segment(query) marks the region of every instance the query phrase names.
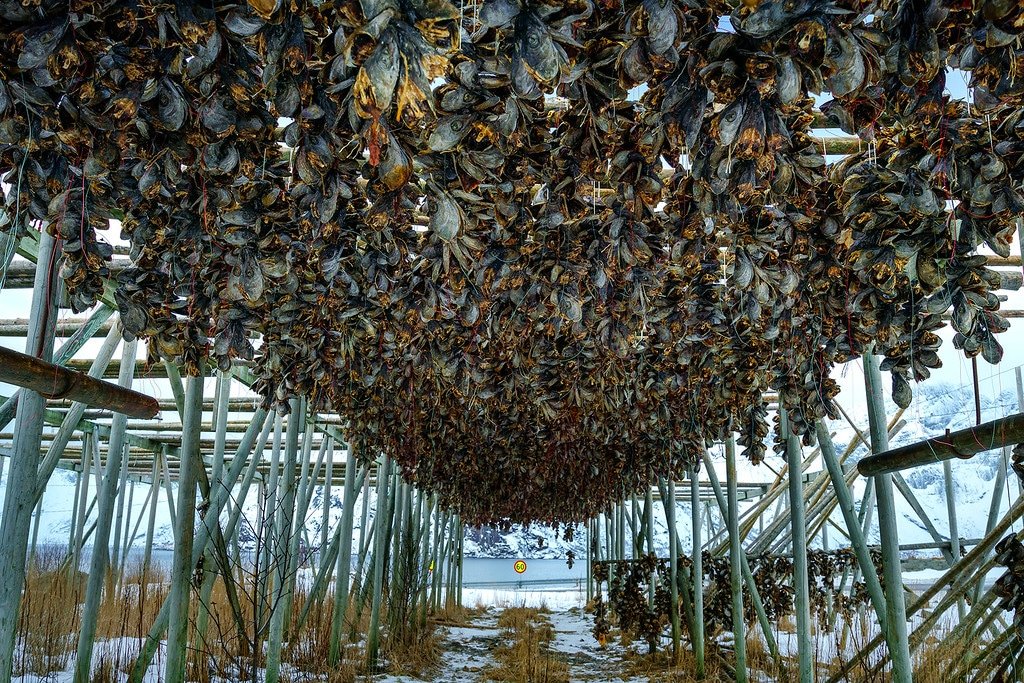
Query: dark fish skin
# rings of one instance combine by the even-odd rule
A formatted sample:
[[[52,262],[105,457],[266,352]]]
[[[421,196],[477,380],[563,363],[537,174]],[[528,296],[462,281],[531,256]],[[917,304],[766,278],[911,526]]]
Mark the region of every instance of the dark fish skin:
[[[784,449],[790,431],[810,446],[820,420],[839,418],[835,367],[871,352],[881,355],[898,406],[941,364],[941,329],[950,324],[955,349],[993,363],[1002,360],[999,276],[979,250],[1008,255],[1024,203],[1024,61],[1020,2],[979,0],[972,5],[944,0],[749,0],[736,7],[693,0],[494,0],[456,5],[448,0],[385,0],[116,3],[0,0],[0,174],[4,181],[0,229],[19,238],[42,226],[59,240],[63,304],[84,312],[113,295],[125,339],[146,338],[151,362],[168,359],[192,376],[244,364],[264,405],[284,411],[297,396],[342,420],[360,454],[387,454],[404,477],[468,523],[575,523],[658,481],[693,471],[709,444],[733,437],[752,463]],[[789,560],[763,557],[752,570],[763,593],[788,604]],[[823,115],[864,142],[839,160],[822,149],[816,101]],[[968,74],[974,93],[970,108],[943,95],[949,66]],[[130,265],[111,275],[115,248],[104,236],[115,216],[130,247]],[[813,570],[832,577],[852,559],[816,553]],[[663,570],[654,557],[628,569],[644,581]],[[708,575],[724,579],[728,566],[713,559]],[[786,411],[768,412],[769,391]]]

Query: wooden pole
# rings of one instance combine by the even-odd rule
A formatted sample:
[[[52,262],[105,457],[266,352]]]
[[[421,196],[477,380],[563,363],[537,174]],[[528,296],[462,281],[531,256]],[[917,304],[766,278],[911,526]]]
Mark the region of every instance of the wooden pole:
[[[944,491],[947,510],[947,516],[951,554],[954,562],[958,561],[961,556],[961,549],[956,510],[956,502],[954,490],[951,464],[948,460],[943,462]],[[964,602],[961,598],[958,602],[958,612],[961,619],[966,615],[966,607]]]
[[[222,481],[227,425],[228,403],[230,392],[231,375],[218,370],[212,418],[215,437],[214,442],[214,450],[210,481],[210,496],[222,486]],[[215,566],[216,562],[204,563],[203,572],[203,579],[200,590],[196,631],[197,642],[205,645],[209,618],[209,608],[216,575],[211,565]],[[214,555],[210,554],[210,560]]]
[[[822,456],[832,482],[845,521],[852,546],[864,575],[864,582],[882,630],[886,631],[886,607],[883,592],[871,559],[854,506],[852,496],[847,486],[842,468],[836,455],[831,437],[825,425],[819,421],[816,425],[816,432]]]
[[[645,487],[644,508],[644,532],[646,539],[645,545],[647,553],[653,555],[657,552],[654,546],[654,506],[651,486]],[[650,606],[653,607],[655,598],[656,587],[653,575],[652,579],[649,583],[648,590],[648,601]]]
[[[430,543],[432,511],[435,503],[436,495],[426,495],[426,503],[422,518],[423,526],[420,550],[420,603],[419,624],[421,629],[427,626],[427,612],[428,608],[427,599],[429,574],[428,569],[430,558]]]
[[[986,559],[993,548],[1017,520],[1024,516],[1024,498],[1019,498],[990,533],[958,562],[937,579],[906,608],[907,618],[928,607],[930,612],[917,627],[910,642],[918,645],[923,641],[930,628],[969,586],[973,584],[976,576],[983,575],[994,567],[994,561]],[[838,683],[849,680],[849,672],[868,657],[883,641],[883,635],[873,638],[830,677],[827,683]],[[944,594],[937,605],[932,606],[930,602],[940,595]],[[959,631],[955,630],[951,635],[955,635]]]
[[[689,474],[690,491],[691,523],[692,548],[691,553],[693,564],[692,572],[693,580],[694,610],[694,619],[695,631],[693,635],[693,646],[695,658],[695,675],[698,680],[703,680],[705,676],[705,648],[704,635],[705,631],[703,601],[703,582],[701,529],[702,530],[700,494],[698,476],[699,462]]]
[[[126,525],[126,534],[121,555],[122,559],[118,574],[119,579],[123,579],[127,565],[128,556],[137,537],[143,521],[146,516],[150,499],[153,494],[152,487],[147,493],[143,500],[139,513],[134,526],[130,528]],[[129,496],[129,510],[132,510],[131,500],[133,496]],[[144,581],[145,574],[142,574],[142,580]],[[134,484],[132,488],[132,493],[134,493]]]
[[[34,562],[38,537],[39,529],[43,512],[43,500],[41,497],[37,503],[33,515],[32,533],[29,554],[29,558],[27,563],[28,567],[32,567]]]
[[[741,573],[753,606],[755,610],[763,636],[773,658],[778,659],[779,655],[778,645],[773,634],[772,625],[768,619],[758,590],[753,578],[745,552],[739,552],[739,556]],[[718,508],[725,522],[728,532],[728,522],[729,518],[727,497],[723,491],[712,464],[708,453],[705,449],[703,456],[709,481],[718,504]],[[742,531],[740,537],[742,545]]]
[[[110,569],[116,569],[119,564],[122,530],[126,501],[125,497],[128,486],[128,476],[129,448],[123,447],[121,451],[121,462],[118,469],[119,473],[117,487],[116,509],[113,521],[113,537],[110,547]]]
[[[875,476],[922,465],[936,463],[957,457],[968,458],[980,452],[1015,444],[1024,441],[1024,412],[1013,415],[895,449],[882,451],[864,458],[858,464],[859,471],[865,476]]]
[[[167,601],[169,606],[168,623],[167,655],[165,677],[169,681],[184,681],[186,673],[186,659],[188,643],[188,631],[190,584],[193,566],[193,544],[195,529],[195,500],[198,475],[196,468],[200,465],[199,441],[202,419],[203,377],[188,377],[184,400],[183,428],[175,533],[175,542],[170,589]]]
[[[463,591],[464,577],[463,573],[464,567],[464,549],[465,527],[461,521],[461,517],[456,514],[457,540],[457,548],[458,548],[456,569],[457,573],[456,594],[456,605],[463,606]]]
[[[72,516],[70,521],[68,543],[67,545],[68,551],[67,559],[71,560],[74,556],[75,535],[77,528],[77,520],[79,512],[79,502],[83,479],[81,470],[76,467],[75,474],[75,488],[72,500]],[[72,571],[77,571],[77,566],[71,564]]]
[[[739,516],[737,492],[737,473],[734,435],[730,432],[725,443],[726,456],[727,500],[727,520],[730,543],[730,583],[732,599],[732,621],[736,664],[735,671],[735,680],[739,683],[745,683],[748,679],[746,653],[746,633],[743,604],[741,558],[743,551],[739,530]]]
[[[314,427],[313,421],[308,419],[306,399],[302,399],[302,418],[305,424],[302,436],[298,482],[298,487],[292,486],[291,520],[289,526],[286,584],[287,588],[284,594],[282,607],[284,627],[283,636],[285,640],[291,641],[292,637],[289,629],[300,558],[300,540],[304,531],[308,501],[305,493],[313,488],[309,483]]]
[[[322,514],[320,530],[321,534],[321,547],[325,547],[327,542],[330,517],[330,511],[332,503],[333,467],[334,443],[332,439],[328,444],[325,467],[325,479],[322,488]],[[350,543],[352,539],[348,539]]]
[[[59,365],[64,365],[75,355],[114,312],[112,308],[101,304],[88,320],[84,323],[72,337],[68,339],[54,355],[53,362]],[[19,389],[0,406],[0,428],[5,428],[14,417],[17,405],[23,390]],[[0,461],[0,482],[3,478],[3,472],[2,461]],[[25,332],[19,332],[18,337],[28,333],[27,327]],[[57,321],[56,326],[60,327],[60,321]],[[103,376],[101,372],[98,376]]]
[[[39,393],[48,398],[68,398],[88,405],[139,418],[152,418],[160,412],[156,399],[137,392],[126,390],[108,382],[92,378],[88,375],[0,346],[0,380]]]
[[[799,667],[799,678],[802,683],[812,683],[814,675],[813,647],[811,637],[811,628],[806,526],[804,513],[803,484],[800,474],[802,458],[800,443],[798,437],[793,433],[784,410],[780,409],[781,425],[786,443],[786,451],[789,473],[789,486],[790,516],[792,529],[794,564],[794,583],[796,598],[797,643]]]
[[[71,556],[71,569],[77,574],[80,564],[80,556],[82,540],[86,521],[90,473],[92,462],[92,450],[93,436],[83,434],[82,469],[80,476],[81,489],[77,504],[77,517]]]
[[[334,667],[340,662],[342,653],[342,634],[348,609],[351,568],[352,536],[356,498],[355,470],[356,466],[355,441],[350,439],[347,452],[344,479],[342,516],[339,525],[342,542],[339,550],[335,584],[334,605],[329,646],[329,663]],[[369,481],[368,470],[364,470],[366,481]]]
[[[275,525],[275,539],[273,564],[276,568],[274,599],[271,605],[271,619],[267,646],[266,683],[277,683],[280,677],[281,653],[284,634],[284,623],[290,587],[289,579],[291,539],[294,532],[295,492],[295,472],[298,455],[299,432],[304,420],[305,400],[295,398],[290,400],[291,413],[288,418],[284,466],[280,479],[280,496]]]
[[[26,392],[18,403],[16,414],[16,429],[0,527],[0,681],[11,681],[21,594],[25,579],[26,555],[31,514],[35,504],[34,494],[46,399],[32,389]],[[45,230],[39,234],[38,264],[35,271],[35,283],[30,316],[30,329],[26,339],[26,352],[35,356],[28,361],[33,367],[46,366],[53,353],[53,331],[57,315],[56,301],[61,286],[57,270],[56,246],[52,237]]]
[[[236,530],[248,489],[256,471],[260,456],[265,448],[273,423],[264,409],[260,408],[256,412],[250,425],[236,451],[224,480],[224,485],[220,491],[214,491],[206,515],[195,534],[189,571],[196,566],[203,555],[209,542],[213,536],[212,524],[217,524],[221,513],[230,498],[229,492],[247,464],[249,464],[228,524],[225,529],[225,537],[232,537]],[[142,683],[165,630],[169,628],[171,610],[179,606],[172,606],[172,593],[164,601],[144,642],[139,655],[129,675],[129,683]],[[258,433],[260,441],[254,452],[252,448]],[[175,578],[176,562],[172,567],[172,582]],[[175,550],[175,560],[178,554],[177,544]],[[251,457],[245,457],[251,452]]]
[[[894,683],[911,683],[912,673],[907,630],[907,621],[894,497],[890,474],[874,473],[874,477],[881,543],[885,594],[887,605],[887,622],[892,663],[892,674]],[[863,358],[872,453],[883,453],[888,451],[888,439],[878,357],[868,352]],[[862,460],[858,467],[862,473],[866,472]]]
[[[592,584],[593,578],[593,519],[588,519],[586,524],[586,604],[589,605],[594,597]]]
[[[86,408],[86,404],[76,402],[71,405],[47,450],[42,458],[37,471],[36,498],[41,499],[46,485],[64,453],[67,445],[73,436],[79,429],[79,425]],[[120,325],[115,323],[103,343],[89,371],[90,376],[97,377],[103,374],[121,341]]]
[[[379,658],[379,628],[385,566],[385,558],[387,535],[385,531],[389,524],[387,519],[389,503],[390,458],[385,455],[378,468],[377,483],[376,512],[375,518],[376,526],[376,535],[373,562],[373,590],[370,621],[367,634],[367,668],[370,673],[376,672]]]
[[[668,499],[663,501],[669,538],[669,569],[672,649],[672,663],[677,663],[679,658],[681,634],[679,614],[678,558],[678,533],[675,516],[676,510],[675,482],[673,477],[669,477],[667,483]],[[662,485],[666,484],[663,477]]]

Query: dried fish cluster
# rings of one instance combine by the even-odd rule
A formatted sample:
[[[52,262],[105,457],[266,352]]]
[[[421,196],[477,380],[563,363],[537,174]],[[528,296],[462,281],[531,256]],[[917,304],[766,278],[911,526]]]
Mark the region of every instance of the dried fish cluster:
[[[1015,532],[1000,540],[995,549],[996,554],[995,559],[996,563],[1008,569],[996,582],[993,589],[995,594],[999,599],[998,606],[1005,611],[1013,613],[1013,623],[1018,633],[1024,624],[1024,545]]]
[[[1021,8],[1008,0],[750,0],[734,8],[708,0],[302,0],[235,3],[0,0],[0,174],[7,188],[0,229],[20,232],[35,221],[59,238],[71,307],[84,310],[102,296],[112,248],[97,236],[119,217],[133,258],[113,291],[128,336],[148,338],[151,357],[178,360],[189,372],[251,360],[260,395],[278,408],[296,394],[342,416],[373,452],[386,451],[410,478],[473,522],[581,520],[653,480],[691,468],[706,444],[734,431],[751,461],[763,459],[770,431],[764,391],[777,391],[791,430],[810,443],[815,420],[835,415],[832,367],[871,350],[884,355],[899,405],[938,363],[938,330],[951,307],[956,347],[994,362],[1000,358],[997,277],[976,253],[983,244],[1004,255],[1024,206]],[[828,93],[823,116],[864,140],[864,150],[830,166],[814,136],[813,96]],[[950,66],[967,70],[977,99],[970,108],[942,94]]]
[[[1024,484],[1024,444],[1016,444],[1011,451],[1011,466],[1021,483]]]
[[[614,622],[622,632],[649,643],[653,652],[670,622],[671,609],[668,560],[649,555],[632,560],[599,562],[594,564],[594,575],[599,587],[607,582],[607,605],[602,590],[597,590],[594,608],[594,635],[599,641],[607,637]],[[841,574],[857,565],[854,554],[848,548],[834,551],[811,550],[808,554],[809,583],[812,607],[824,617],[830,609],[849,616],[853,611],[869,602],[865,584],[859,581],[851,585],[849,594],[839,588]],[[792,558],[780,555],[762,554],[748,556],[751,574],[767,619],[776,622],[794,612],[793,566]],[[733,630],[730,559],[726,556],[713,556],[707,550],[702,554],[704,619],[708,634]],[[744,592],[744,624],[755,624],[758,618],[750,593]],[[681,590],[688,591],[680,605],[692,599],[692,582],[687,579],[679,583]],[[679,572],[687,572],[692,563],[689,557],[681,556],[678,565]],[[876,570],[881,577],[880,556],[875,552]],[[654,587],[654,602],[649,599],[652,583]]]

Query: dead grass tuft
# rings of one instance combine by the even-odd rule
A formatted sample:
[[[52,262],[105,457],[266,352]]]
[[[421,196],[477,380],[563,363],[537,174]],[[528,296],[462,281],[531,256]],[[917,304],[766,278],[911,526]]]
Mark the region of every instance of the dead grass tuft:
[[[67,668],[76,644],[79,619],[77,606],[84,592],[85,574],[67,569],[64,564],[65,553],[59,548],[47,546],[38,548],[27,571],[19,619],[19,641],[22,645],[15,667],[16,673],[42,675]]]
[[[554,638],[554,629],[541,609],[520,607],[505,609],[499,616],[498,623],[508,641],[494,649],[494,654],[500,666],[486,671],[489,680],[504,681],[511,683],[560,683],[569,681],[569,666],[550,652],[550,644]]]

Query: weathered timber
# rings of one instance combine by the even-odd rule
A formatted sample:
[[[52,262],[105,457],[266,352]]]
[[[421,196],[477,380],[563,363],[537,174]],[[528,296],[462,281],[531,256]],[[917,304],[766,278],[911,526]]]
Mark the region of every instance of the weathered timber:
[[[927,464],[937,463],[954,458],[970,458],[978,453],[1018,443],[1024,440],[1024,412],[1013,415],[919,442],[866,457],[858,463],[858,469],[863,476],[875,476]]]
[[[159,411],[158,402],[154,398],[89,376],[4,347],[0,347],[0,380],[37,392],[41,395],[53,398],[68,398],[85,404],[104,408],[133,417],[142,418],[153,418]]]

